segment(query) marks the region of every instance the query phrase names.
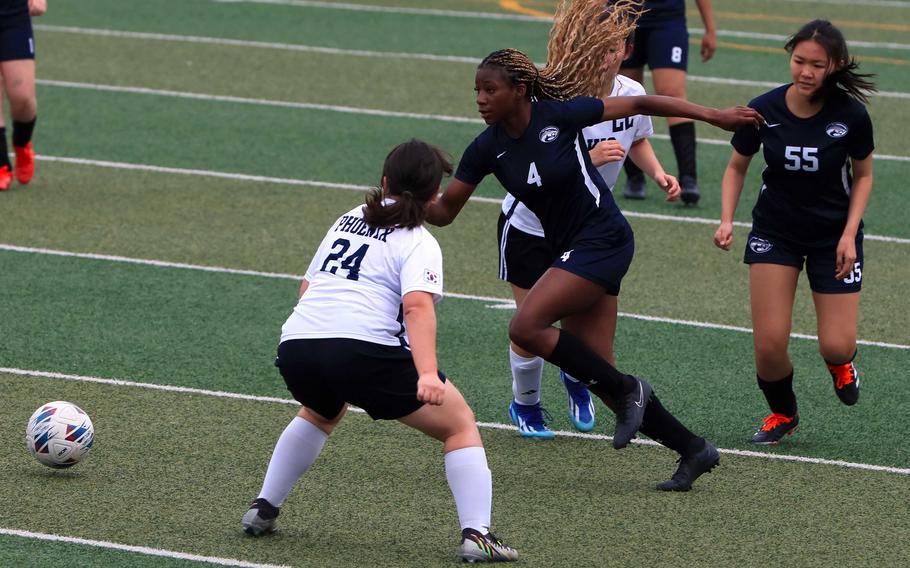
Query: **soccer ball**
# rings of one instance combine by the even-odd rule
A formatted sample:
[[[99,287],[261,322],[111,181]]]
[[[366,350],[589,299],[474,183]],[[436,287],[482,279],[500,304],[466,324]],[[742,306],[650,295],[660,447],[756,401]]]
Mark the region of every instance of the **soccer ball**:
[[[53,401],[40,406],[31,416],[26,427],[26,443],[31,454],[42,464],[58,469],[71,467],[84,459],[89,452],[94,442],[94,428],[88,415],[80,407],[65,401]]]

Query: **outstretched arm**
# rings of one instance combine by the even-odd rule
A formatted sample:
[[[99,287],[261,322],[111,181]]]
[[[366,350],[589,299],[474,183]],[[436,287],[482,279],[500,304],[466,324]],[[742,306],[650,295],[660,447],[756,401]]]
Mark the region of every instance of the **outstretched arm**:
[[[738,106],[720,110],[703,106],[673,97],[654,95],[645,95],[641,96],[613,96],[602,99],[604,107],[601,121],[632,116],[639,114],[657,116],[690,118],[706,122],[732,132],[741,126],[749,124],[758,127],[764,123],[763,117],[754,109],[744,106]]]
[[[466,203],[476,188],[476,185],[469,185],[455,178],[453,178],[448,184],[445,191],[429,204],[427,215],[427,222],[433,225],[440,226],[444,226],[450,224],[455,218]]]

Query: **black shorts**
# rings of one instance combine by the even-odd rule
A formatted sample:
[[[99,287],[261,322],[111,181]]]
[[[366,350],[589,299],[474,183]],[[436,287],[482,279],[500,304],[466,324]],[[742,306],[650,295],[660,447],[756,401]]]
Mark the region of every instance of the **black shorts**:
[[[552,249],[544,237],[540,237],[526,233],[509,224],[505,214],[500,213],[498,224],[499,262],[499,278],[523,289],[530,289],[543,274],[552,265],[554,256]]]
[[[425,404],[416,398],[418,374],[413,362],[411,351],[402,346],[388,346],[354,339],[329,338],[325,339],[294,339],[280,343],[275,363],[294,398],[304,406],[329,420],[337,416],[346,402],[362,408],[375,420],[381,419],[394,420],[412,413]],[[445,376],[440,372],[440,380],[445,381]]]
[[[634,239],[630,238],[624,241],[618,242],[584,241],[574,243],[574,248],[563,252],[557,256],[552,265],[599,284],[604,287],[608,295],[618,296],[620,291],[621,283],[631,264],[634,252]]]
[[[650,69],[661,68],[673,68],[687,71],[688,45],[689,34],[684,19],[666,21],[656,27],[639,27],[635,32],[633,54],[621,64],[621,68],[642,68],[647,64]]]
[[[35,59],[35,46],[31,21],[29,17],[21,19],[17,19],[11,22],[4,22],[0,23],[0,61],[7,61],[29,59]]]
[[[811,290],[820,293],[848,293],[859,292],[862,286],[863,250],[863,232],[858,232],[856,239],[856,259],[853,272],[845,279],[835,279],[836,253],[838,239],[822,246],[807,246],[794,241],[753,230],[748,236],[745,249],[744,260],[745,264],[757,264],[762,263],[792,266],[802,270],[804,263]]]

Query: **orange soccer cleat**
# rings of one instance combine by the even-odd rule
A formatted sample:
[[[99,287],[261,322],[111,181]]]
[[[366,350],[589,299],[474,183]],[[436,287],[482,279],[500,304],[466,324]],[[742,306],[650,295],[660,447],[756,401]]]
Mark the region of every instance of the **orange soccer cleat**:
[[[9,166],[5,165],[0,167],[0,191],[5,191],[9,189],[12,183],[13,175],[11,171]]]
[[[34,175],[35,155],[31,141],[23,147],[14,146],[15,156],[16,160],[15,165],[15,174],[17,181],[21,184],[25,185],[29,183]]]

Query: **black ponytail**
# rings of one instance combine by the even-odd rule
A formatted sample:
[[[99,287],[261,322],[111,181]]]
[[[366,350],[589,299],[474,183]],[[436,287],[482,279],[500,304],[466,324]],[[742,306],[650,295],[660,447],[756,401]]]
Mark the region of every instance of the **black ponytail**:
[[[805,24],[785,45],[786,51],[791,54],[797,45],[804,41],[811,40],[815,41],[824,48],[830,61],[836,68],[826,77],[822,87],[812,96],[812,102],[845,95],[864,103],[868,103],[868,95],[878,91],[871,79],[876,75],[859,73],[857,61],[849,55],[846,41],[841,31],[829,21],[818,19]]]

